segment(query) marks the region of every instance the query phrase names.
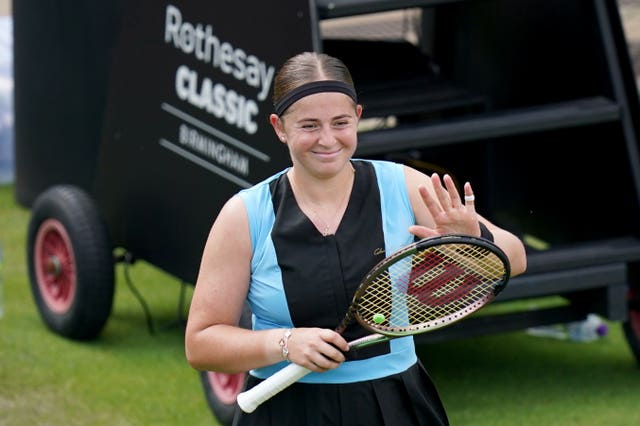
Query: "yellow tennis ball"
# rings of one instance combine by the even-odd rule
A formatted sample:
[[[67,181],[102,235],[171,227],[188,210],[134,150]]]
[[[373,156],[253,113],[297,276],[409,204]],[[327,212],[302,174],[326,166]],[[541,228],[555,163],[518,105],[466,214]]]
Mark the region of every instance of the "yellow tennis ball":
[[[384,315],[380,313],[378,313],[373,315],[373,322],[377,324],[380,324],[384,322],[385,320],[386,319]]]

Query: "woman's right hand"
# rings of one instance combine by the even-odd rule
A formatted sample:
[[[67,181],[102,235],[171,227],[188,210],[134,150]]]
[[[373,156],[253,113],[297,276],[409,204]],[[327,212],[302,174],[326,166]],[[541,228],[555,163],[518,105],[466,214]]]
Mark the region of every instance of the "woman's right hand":
[[[323,372],[332,369],[337,368],[345,359],[343,352],[347,352],[349,348],[348,344],[344,338],[338,333],[330,329],[316,328],[306,328],[302,327],[291,329],[291,335],[288,339],[287,343],[288,355],[289,360],[294,363],[316,372]]]

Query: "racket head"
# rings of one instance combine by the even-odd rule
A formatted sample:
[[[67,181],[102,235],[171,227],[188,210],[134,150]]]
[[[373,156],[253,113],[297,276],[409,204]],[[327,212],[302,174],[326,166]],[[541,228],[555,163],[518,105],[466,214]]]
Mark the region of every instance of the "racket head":
[[[493,300],[506,287],[510,274],[510,266],[507,256],[500,248],[488,240],[464,235],[444,235],[424,239],[405,247],[384,259],[369,272],[354,295],[352,303],[354,318],[365,328],[373,332],[392,337],[411,335],[434,330],[463,319]]]

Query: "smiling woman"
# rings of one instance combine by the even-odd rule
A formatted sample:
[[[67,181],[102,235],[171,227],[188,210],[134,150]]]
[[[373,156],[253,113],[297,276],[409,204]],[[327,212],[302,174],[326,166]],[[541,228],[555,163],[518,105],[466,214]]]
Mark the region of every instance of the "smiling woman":
[[[350,351],[348,342],[370,333],[358,323],[335,329],[364,276],[385,256],[421,238],[445,234],[462,234],[493,239],[508,255],[514,276],[524,271],[526,262],[522,243],[513,235],[476,214],[471,184],[464,184],[464,200],[450,176],[428,176],[399,163],[352,158],[358,143],[357,129],[362,112],[351,75],[341,59],[315,52],[303,52],[287,60],[274,79],[274,113],[268,118],[278,138],[288,149],[292,166],[233,196],[220,211],[212,226],[204,251],[189,314],[185,339],[187,359],[195,369],[233,374],[248,371],[248,389],[279,372],[291,361],[309,373],[250,413],[237,413],[237,425],[292,425],[313,419],[334,424],[407,425],[448,425],[447,415],[435,387],[417,357],[412,336],[403,336],[393,341]],[[250,306],[253,318],[251,331],[237,326],[246,300]],[[340,409],[358,404],[367,408],[356,412]]]

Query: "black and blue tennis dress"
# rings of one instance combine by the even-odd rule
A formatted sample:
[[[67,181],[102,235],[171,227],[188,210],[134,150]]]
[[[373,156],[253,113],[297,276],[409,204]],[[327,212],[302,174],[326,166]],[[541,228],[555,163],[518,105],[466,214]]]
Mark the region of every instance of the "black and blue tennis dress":
[[[372,267],[387,255],[412,242],[414,237],[407,230],[415,221],[407,192],[402,165],[384,161],[353,160],[355,179],[348,205],[335,235],[323,236],[298,206],[285,170],[240,193],[248,214],[252,246],[251,277],[248,299],[253,315],[253,329],[258,330],[276,328],[317,327],[334,329],[343,317],[361,280]],[[347,352],[347,360],[340,367],[326,372],[309,374],[259,407],[252,414],[238,413],[236,425],[346,425],[387,425],[391,426],[448,424],[446,414],[436,390],[417,357],[412,336]],[[284,362],[252,370],[247,383],[248,389],[288,364]],[[347,342],[370,333],[355,323],[342,333]]]

